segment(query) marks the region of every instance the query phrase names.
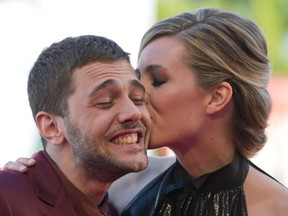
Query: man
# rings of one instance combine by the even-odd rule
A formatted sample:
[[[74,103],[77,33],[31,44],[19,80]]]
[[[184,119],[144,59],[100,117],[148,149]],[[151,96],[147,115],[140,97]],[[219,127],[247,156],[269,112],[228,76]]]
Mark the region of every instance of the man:
[[[12,171],[0,171],[0,215],[30,215],[113,215],[113,210],[109,209],[107,192],[112,182],[130,172],[137,172],[146,168],[148,162],[146,152],[148,140],[150,133],[150,117],[145,105],[145,89],[137,79],[129,60],[129,54],[125,52],[114,42],[106,38],[89,35],[77,37],[71,37],[53,44],[41,53],[31,70],[29,75],[28,86],[29,101],[33,116],[40,133],[44,150],[37,153],[34,158],[37,162],[26,174]]]

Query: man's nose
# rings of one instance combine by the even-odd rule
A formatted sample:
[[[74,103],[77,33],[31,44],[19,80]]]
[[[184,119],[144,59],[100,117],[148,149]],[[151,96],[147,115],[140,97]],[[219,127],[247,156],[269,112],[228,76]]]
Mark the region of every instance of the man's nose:
[[[133,102],[134,101],[129,100],[122,104],[122,106],[120,110],[119,111],[118,119],[120,123],[131,122],[135,122],[141,119],[142,118],[142,114],[139,109]]]

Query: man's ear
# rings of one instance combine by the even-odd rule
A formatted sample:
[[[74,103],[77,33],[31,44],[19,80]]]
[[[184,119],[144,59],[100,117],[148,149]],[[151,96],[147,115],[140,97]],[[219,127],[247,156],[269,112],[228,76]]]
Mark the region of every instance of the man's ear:
[[[211,93],[211,97],[209,103],[207,107],[207,113],[209,114],[213,114],[222,110],[226,107],[226,106],[232,99],[233,90],[231,86],[228,82],[222,82],[221,84],[216,87],[218,88],[213,89]]]
[[[53,115],[43,111],[39,111],[41,112],[38,112],[35,119],[36,119],[36,124],[42,137],[46,139],[48,143],[50,143],[56,145],[60,145],[63,143],[64,139],[64,135],[61,128],[62,122],[63,121],[61,117]]]

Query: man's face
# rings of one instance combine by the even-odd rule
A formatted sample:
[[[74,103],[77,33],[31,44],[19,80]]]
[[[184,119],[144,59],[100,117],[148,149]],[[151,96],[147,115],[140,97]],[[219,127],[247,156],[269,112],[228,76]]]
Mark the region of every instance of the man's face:
[[[86,170],[89,175],[102,178],[117,178],[125,174],[142,170],[148,165],[146,151],[151,128],[150,117],[145,105],[145,91],[143,86],[137,79],[134,71],[129,63],[124,60],[111,63],[92,63],[75,70],[73,77],[74,92],[68,100],[69,114],[65,119],[66,135],[67,139],[71,146],[77,164]]]

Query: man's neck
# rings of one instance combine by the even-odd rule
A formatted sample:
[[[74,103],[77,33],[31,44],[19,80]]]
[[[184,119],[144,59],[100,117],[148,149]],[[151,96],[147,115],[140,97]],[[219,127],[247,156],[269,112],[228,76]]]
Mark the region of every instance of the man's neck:
[[[113,181],[104,181],[88,175],[86,171],[82,168],[76,165],[74,160],[70,154],[67,154],[67,151],[55,151],[55,149],[46,149],[46,151],[52,160],[54,161],[58,168],[69,182],[73,184],[76,188],[89,198],[94,205],[96,206],[100,205],[102,201],[105,197]]]

